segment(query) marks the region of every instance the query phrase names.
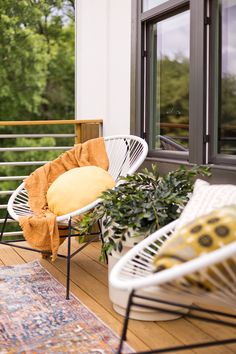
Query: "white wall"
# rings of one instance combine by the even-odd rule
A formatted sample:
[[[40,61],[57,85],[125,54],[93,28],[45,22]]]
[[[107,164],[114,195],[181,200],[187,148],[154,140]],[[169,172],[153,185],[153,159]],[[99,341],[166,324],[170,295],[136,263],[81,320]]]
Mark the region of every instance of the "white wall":
[[[131,0],[78,0],[77,7],[77,46],[76,51],[77,55],[76,66],[77,75],[76,80],[76,101],[77,119],[103,119],[104,123],[104,135],[123,134],[128,134],[130,131],[130,62],[131,40]]]

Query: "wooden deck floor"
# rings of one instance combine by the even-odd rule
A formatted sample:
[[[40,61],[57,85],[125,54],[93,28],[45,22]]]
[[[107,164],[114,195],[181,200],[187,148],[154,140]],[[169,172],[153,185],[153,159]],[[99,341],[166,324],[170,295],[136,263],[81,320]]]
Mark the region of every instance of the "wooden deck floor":
[[[228,328],[213,324],[209,324],[196,320],[180,318],[182,319],[165,322],[147,322],[131,320],[129,325],[128,338],[128,343],[138,351],[164,347],[166,346],[188,344],[194,341],[199,342],[216,339],[223,339],[229,337],[234,338],[236,335],[236,329]],[[100,250],[100,243],[92,243],[72,259],[71,274],[71,291],[86,305],[94,312],[117,333],[120,334],[122,326],[123,318],[114,311],[108,297],[107,276],[107,266],[99,263],[98,259]],[[0,265],[13,265],[31,261],[42,257],[37,253],[1,245],[0,248]],[[59,281],[65,285],[65,273],[66,269],[65,260],[58,258],[54,263],[41,259],[42,265]],[[189,354],[197,353],[202,354],[229,354],[236,353],[236,345],[228,345],[226,346],[192,350],[177,352]]]

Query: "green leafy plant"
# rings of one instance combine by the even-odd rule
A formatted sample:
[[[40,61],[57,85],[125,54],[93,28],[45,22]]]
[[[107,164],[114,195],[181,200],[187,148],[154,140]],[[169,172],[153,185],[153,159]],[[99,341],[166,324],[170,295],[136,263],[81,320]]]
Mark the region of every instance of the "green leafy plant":
[[[120,178],[120,182],[114,189],[110,189],[102,193],[101,198],[103,201],[78,224],[78,228],[81,234],[87,233],[95,222],[102,218],[104,229],[102,250],[100,260],[104,262],[106,254],[110,254],[114,250],[120,252],[122,251],[124,242],[130,237],[147,236],[170,222],[178,218],[183,208],[188,201],[193,188],[194,181],[197,175],[201,175],[210,176],[209,167],[194,166],[188,169],[183,166],[174,171],[170,172],[164,176],[160,176],[157,167],[153,165],[150,171],[146,169],[142,172],[138,172],[130,176]]]

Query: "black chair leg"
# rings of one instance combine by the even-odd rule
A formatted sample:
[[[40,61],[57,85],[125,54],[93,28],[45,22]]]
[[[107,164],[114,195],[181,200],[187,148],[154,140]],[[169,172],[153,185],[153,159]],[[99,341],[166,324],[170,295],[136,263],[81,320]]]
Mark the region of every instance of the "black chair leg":
[[[135,291],[134,290],[130,293],[129,297],[126,310],[125,318],[122,331],[121,337],[117,354],[121,354],[122,353],[123,343],[127,338],[127,332],[129,319],[132,303],[132,299],[134,295]]]
[[[66,300],[69,300],[70,282],[70,268],[71,250],[71,241],[72,223],[72,218],[70,218],[68,224],[68,243],[67,256],[66,258],[67,262],[66,283]]]
[[[0,241],[2,241],[3,235],[6,225],[9,215],[8,210],[7,212],[2,226],[0,237]]]

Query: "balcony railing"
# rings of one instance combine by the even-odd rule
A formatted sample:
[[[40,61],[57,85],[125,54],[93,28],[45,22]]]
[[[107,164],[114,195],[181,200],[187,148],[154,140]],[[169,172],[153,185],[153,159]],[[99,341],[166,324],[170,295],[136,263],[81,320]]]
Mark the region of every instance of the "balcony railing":
[[[76,120],[18,121],[1,121],[0,124],[0,231],[7,211],[7,202],[10,196],[17,186],[36,168],[43,165],[57,156],[64,151],[70,149],[75,143],[79,143],[102,135],[102,120]],[[4,234],[5,237],[10,237],[22,234],[17,225],[13,225],[14,221],[10,220],[7,225],[6,231]]]

